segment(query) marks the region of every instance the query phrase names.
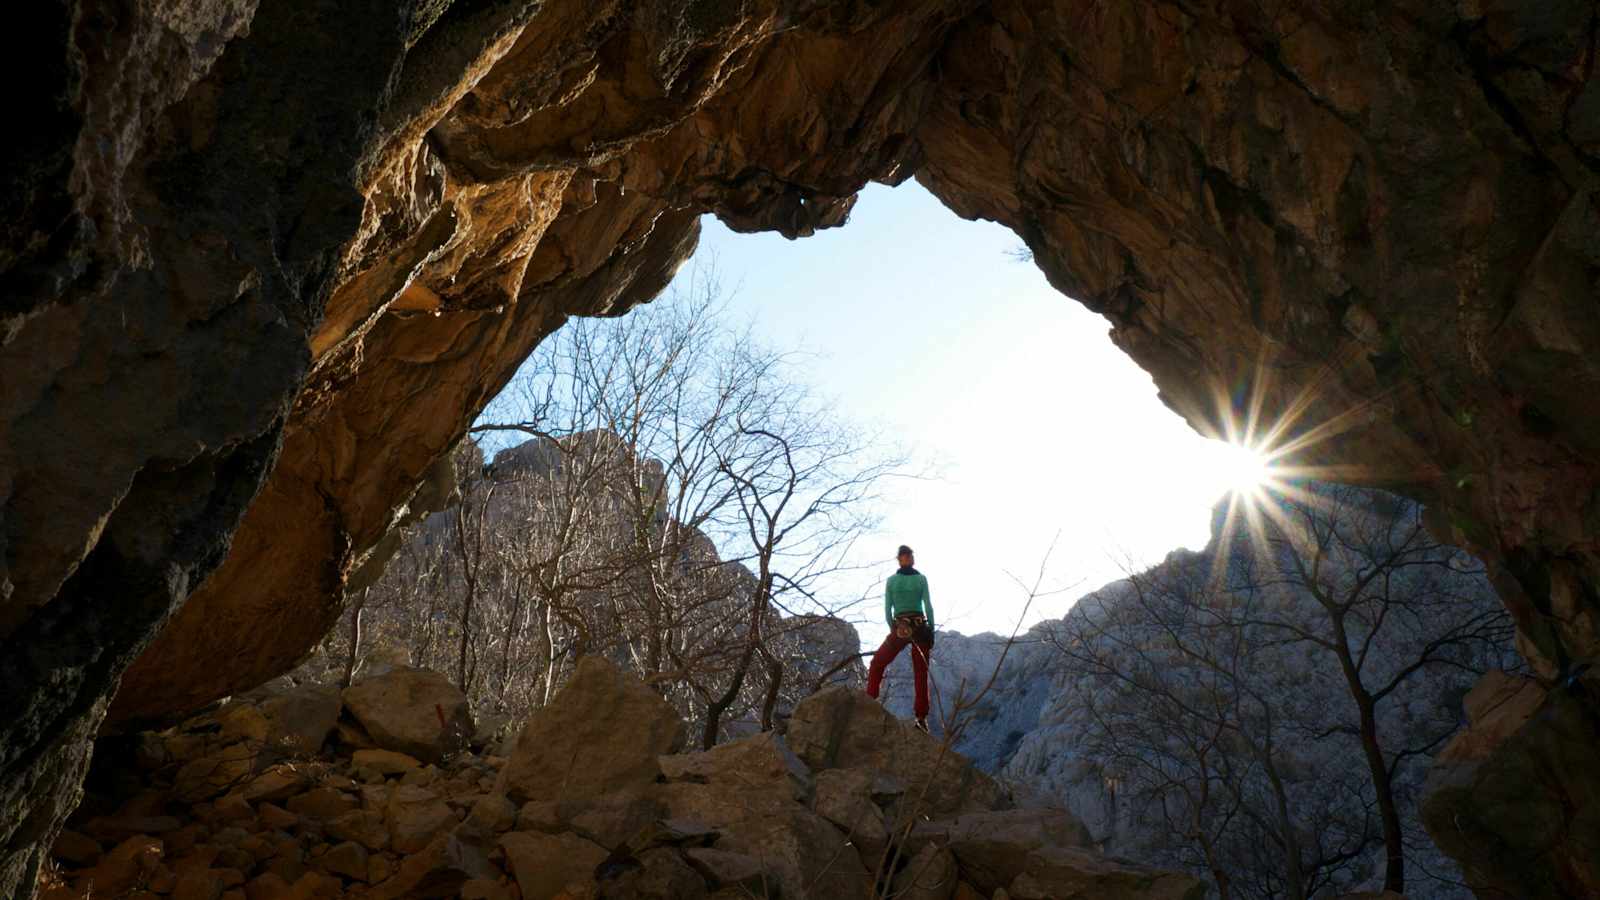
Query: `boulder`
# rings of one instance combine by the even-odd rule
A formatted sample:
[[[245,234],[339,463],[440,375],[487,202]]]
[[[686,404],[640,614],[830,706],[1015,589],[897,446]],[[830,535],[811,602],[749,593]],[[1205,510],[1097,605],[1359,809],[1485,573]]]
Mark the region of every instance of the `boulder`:
[[[257,813],[263,826],[273,830],[285,830],[295,827],[299,822],[300,817],[273,803],[262,802],[257,809]]]
[[[259,802],[264,801],[281,802],[305,790],[312,783],[312,775],[307,769],[296,765],[280,763],[272,766],[254,777],[237,789],[237,796],[248,802]]]
[[[404,785],[426,786],[431,785],[439,780],[439,771],[430,765],[424,765],[406,772],[401,776],[400,783]]]
[[[1482,676],[1462,700],[1462,706],[1467,718],[1467,727],[1457,733],[1441,752],[1435,756],[1435,764],[1458,764],[1483,761],[1528,722],[1545,702],[1546,690],[1536,680],[1493,669]]]
[[[254,817],[255,813],[249,802],[237,792],[230,792],[217,799],[211,806],[211,820],[218,822],[232,823],[245,821]]]
[[[502,714],[491,714],[479,717],[469,745],[481,752],[496,750],[509,735],[512,725],[512,717]]]
[[[574,675],[551,704],[534,711],[518,737],[501,776],[500,791],[516,801],[596,796],[653,783],[660,773],[658,757],[681,749],[685,727],[670,705],[656,692],[600,656],[588,656],[579,661]]]
[[[570,885],[593,883],[595,870],[609,855],[604,848],[576,835],[568,833],[553,835],[523,832],[510,832],[501,837],[500,846],[525,900],[549,900],[558,896]]]
[[[561,805],[565,828],[609,849],[628,847],[636,851],[643,848],[633,844],[642,833],[651,832],[666,812],[651,787],[646,787],[628,791],[602,795],[587,803],[569,802]]]
[[[227,705],[216,712],[214,717],[219,729],[217,739],[220,744],[229,744],[247,742],[255,745],[255,749],[259,749],[267,743],[271,730],[271,725],[264,713],[252,704],[236,702]]]
[[[1537,683],[1489,672],[1467,697],[1469,725],[1434,758],[1421,801],[1422,822],[1439,847],[1460,863],[1466,883],[1480,896],[1512,896],[1534,900],[1600,895],[1600,769],[1593,764],[1595,735],[1600,734],[1600,714],[1577,693],[1559,689],[1547,692]]]
[[[326,822],[323,827],[328,837],[343,841],[355,841],[370,850],[383,850],[389,845],[390,837],[383,812],[371,809],[362,809],[348,812]]]
[[[991,891],[1005,887],[1026,870],[1033,854],[1055,848],[1086,848],[1092,845],[1088,831],[1075,817],[1063,810],[1025,809],[971,813],[949,819],[919,823],[911,832],[906,844],[915,852],[932,845],[949,848],[958,860],[964,877],[981,890]]]
[[[370,853],[369,858],[367,882],[374,885],[382,884],[398,871],[398,859],[391,854],[381,853]]]
[[[339,746],[347,752],[362,749],[374,749],[378,746],[359,724],[342,719],[337,723],[333,737]]]
[[[250,781],[256,770],[258,759],[258,748],[242,742],[191,760],[180,767],[175,777],[174,794],[181,802],[193,803],[212,798],[242,786]]]
[[[740,787],[761,798],[805,801],[811,791],[810,773],[806,766],[776,734],[765,732],[715,746],[711,750],[661,756],[658,761],[662,776],[669,781],[721,784]]]
[[[268,724],[266,739],[269,747],[296,756],[316,754],[335,731],[342,708],[341,692],[335,687],[316,684],[308,684],[275,693],[260,702],[259,709]]]
[[[445,756],[465,748],[473,729],[466,696],[443,675],[429,670],[404,667],[359,682],[343,691],[343,704],[378,747],[407,754],[425,762],[438,762]]]
[[[897,900],[950,900],[954,894],[958,881],[958,871],[954,856],[948,849],[929,844],[911,858],[893,878],[891,892]]]
[[[776,802],[727,785],[679,782],[660,785],[657,795],[673,818],[697,822],[723,832],[714,845],[718,849],[760,858],[778,893],[789,900],[863,896],[874,881],[846,835],[816,813],[792,801]]]
[[[596,892],[604,900],[700,900],[708,895],[705,878],[675,851],[666,849],[653,849],[619,861],[601,865]]]
[[[514,827],[518,831],[535,831],[554,834],[565,829],[560,812],[560,804],[552,800],[528,801],[519,809]]]
[[[874,800],[873,790],[876,779],[875,774],[866,770],[853,768],[825,770],[816,776],[814,810],[843,831],[859,848],[864,864],[874,869],[890,841],[890,829],[883,810]]]
[[[244,888],[247,900],[280,900],[288,895],[290,891],[290,884],[275,873],[267,872],[257,876],[246,884]]]
[[[360,804],[354,797],[329,787],[323,786],[292,797],[287,802],[287,810],[301,816],[320,821],[331,820],[357,809]]]
[[[516,822],[518,809],[510,800],[498,795],[486,795],[474,802],[468,815],[468,823],[488,833],[496,834],[510,830]]]
[[[368,876],[368,849],[354,841],[346,841],[333,847],[316,860],[316,865],[323,871],[358,881],[365,881]]]
[[[456,838],[453,834],[444,833],[437,836],[422,850],[405,858],[396,872],[366,894],[368,900],[410,900],[414,898],[457,898],[464,884],[472,880],[498,880],[500,873],[488,860],[484,852]]]
[[[404,753],[381,749],[360,749],[352,753],[352,765],[368,768],[385,776],[399,776],[421,767],[422,763],[419,759]]]
[[[1011,803],[1004,789],[961,755],[893,715],[861,691],[837,685],[811,695],[797,705],[789,722],[787,744],[814,772],[828,769],[858,767],[895,776],[905,784],[905,801],[913,807],[907,814],[939,816],[962,812],[1007,808]]]
[[[772,893],[771,889],[776,880],[758,857],[712,847],[686,849],[683,856],[692,865],[716,888],[745,892],[753,896],[765,896]]]
[[[455,826],[457,820],[454,811],[428,789],[411,786],[400,786],[390,794],[385,811],[385,824],[389,832],[391,845],[398,853],[412,853],[422,850],[440,833]]]
[[[196,822],[163,836],[168,853],[173,855],[186,854],[192,851],[204,835],[209,834],[209,829],[203,824]]]
[[[376,810],[382,810],[387,807],[389,798],[395,789],[389,785],[380,783],[378,784],[362,785],[359,789],[363,809]]]
[[[710,846],[721,836],[722,831],[697,821],[671,818],[655,820],[647,829],[640,832],[628,846],[636,852],[652,847],[665,846],[685,847]]]
[[[74,880],[81,896],[117,896],[130,890],[134,885],[154,872],[162,863],[165,844],[158,838],[140,835],[127,838],[106,854],[93,869],[87,870]]]

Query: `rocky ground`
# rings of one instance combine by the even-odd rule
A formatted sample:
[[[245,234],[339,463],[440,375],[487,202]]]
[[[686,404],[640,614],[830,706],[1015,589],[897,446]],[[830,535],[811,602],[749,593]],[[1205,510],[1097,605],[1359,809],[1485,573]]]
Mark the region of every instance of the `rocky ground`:
[[[396,668],[341,691],[317,685],[266,688],[168,729],[104,740],[85,801],[58,840],[40,892],[49,899],[118,897],[184,900],[452,897],[487,900],[551,898],[838,897],[971,898],[1200,898],[1204,887],[1193,878],[1141,868],[1088,850],[1089,834],[1071,814],[1022,801],[941,742],[918,732],[856,690],[835,686],[798,706],[784,736],[765,732],[703,752],[683,753],[684,725],[652,690],[599,657],[589,657],[553,704],[536,712],[514,737],[474,730],[464,697],[442,675],[421,669]]]

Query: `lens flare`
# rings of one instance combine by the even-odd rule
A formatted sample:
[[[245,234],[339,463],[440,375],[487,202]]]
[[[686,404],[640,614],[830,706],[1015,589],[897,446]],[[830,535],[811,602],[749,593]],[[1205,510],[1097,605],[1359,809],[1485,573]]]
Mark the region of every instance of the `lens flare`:
[[[1215,441],[1207,473],[1220,496],[1221,529],[1213,538],[1213,576],[1227,572],[1236,546],[1265,549],[1273,538],[1283,539],[1301,532],[1294,509],[1315,509],[1327,505],[1313,482],[1364,483],[1375,474],[1358,465],[1309,464],[1310,459],[1327,459],[1331,441],[1345,439],[1371,417],[1371,406],[1389,399],[1381,396],[1346,404],[1332,398],[1346,398],[1337,383],[1337,365],[1332,360],[1295,390],[1275,391],[1274,378],[1281,365],[1270,365],[1264,349],[1252,377],[1230,385],[1216,384],[1210,393],[1211,410],[1194,410],[1187,418],[1209,424],[1200,429]]]
[[[1221,442],[1216,442],[1209,465],[1211,480],[1219,487],[1219,493],[1253,493],[1259,490],[1273,478],[1273,466],[1268,454],[1247,445]]]

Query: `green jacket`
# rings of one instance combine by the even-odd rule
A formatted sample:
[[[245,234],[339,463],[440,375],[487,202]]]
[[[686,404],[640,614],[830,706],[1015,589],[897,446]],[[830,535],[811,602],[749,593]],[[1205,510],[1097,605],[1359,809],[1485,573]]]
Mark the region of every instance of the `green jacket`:
[[[887,579],[885,590],[885,615],[887,624],[892,628],[896,615],[906,613],[919,613],[924,616],[930,629],[934,627],[935,621],[926,577],[912,568],[903,568]]]

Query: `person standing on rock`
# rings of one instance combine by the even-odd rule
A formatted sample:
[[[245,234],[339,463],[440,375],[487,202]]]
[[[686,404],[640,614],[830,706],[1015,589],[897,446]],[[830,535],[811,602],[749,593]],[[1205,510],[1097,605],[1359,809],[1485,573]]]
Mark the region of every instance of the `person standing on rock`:
[[[934,615],[926,577],[914,568],[914,555],[910,546],[900,545],[897,556],[900,569],[887,580],[885,590],[885,616],[890,632],[871,659],[866,693],[874,699],[878,698],[884,671],[908,644],[912,646],[912,661],[915,685],[914,711],[917,729],[928,732],[926,719],[929,711],[928,660],[933,647]]]

